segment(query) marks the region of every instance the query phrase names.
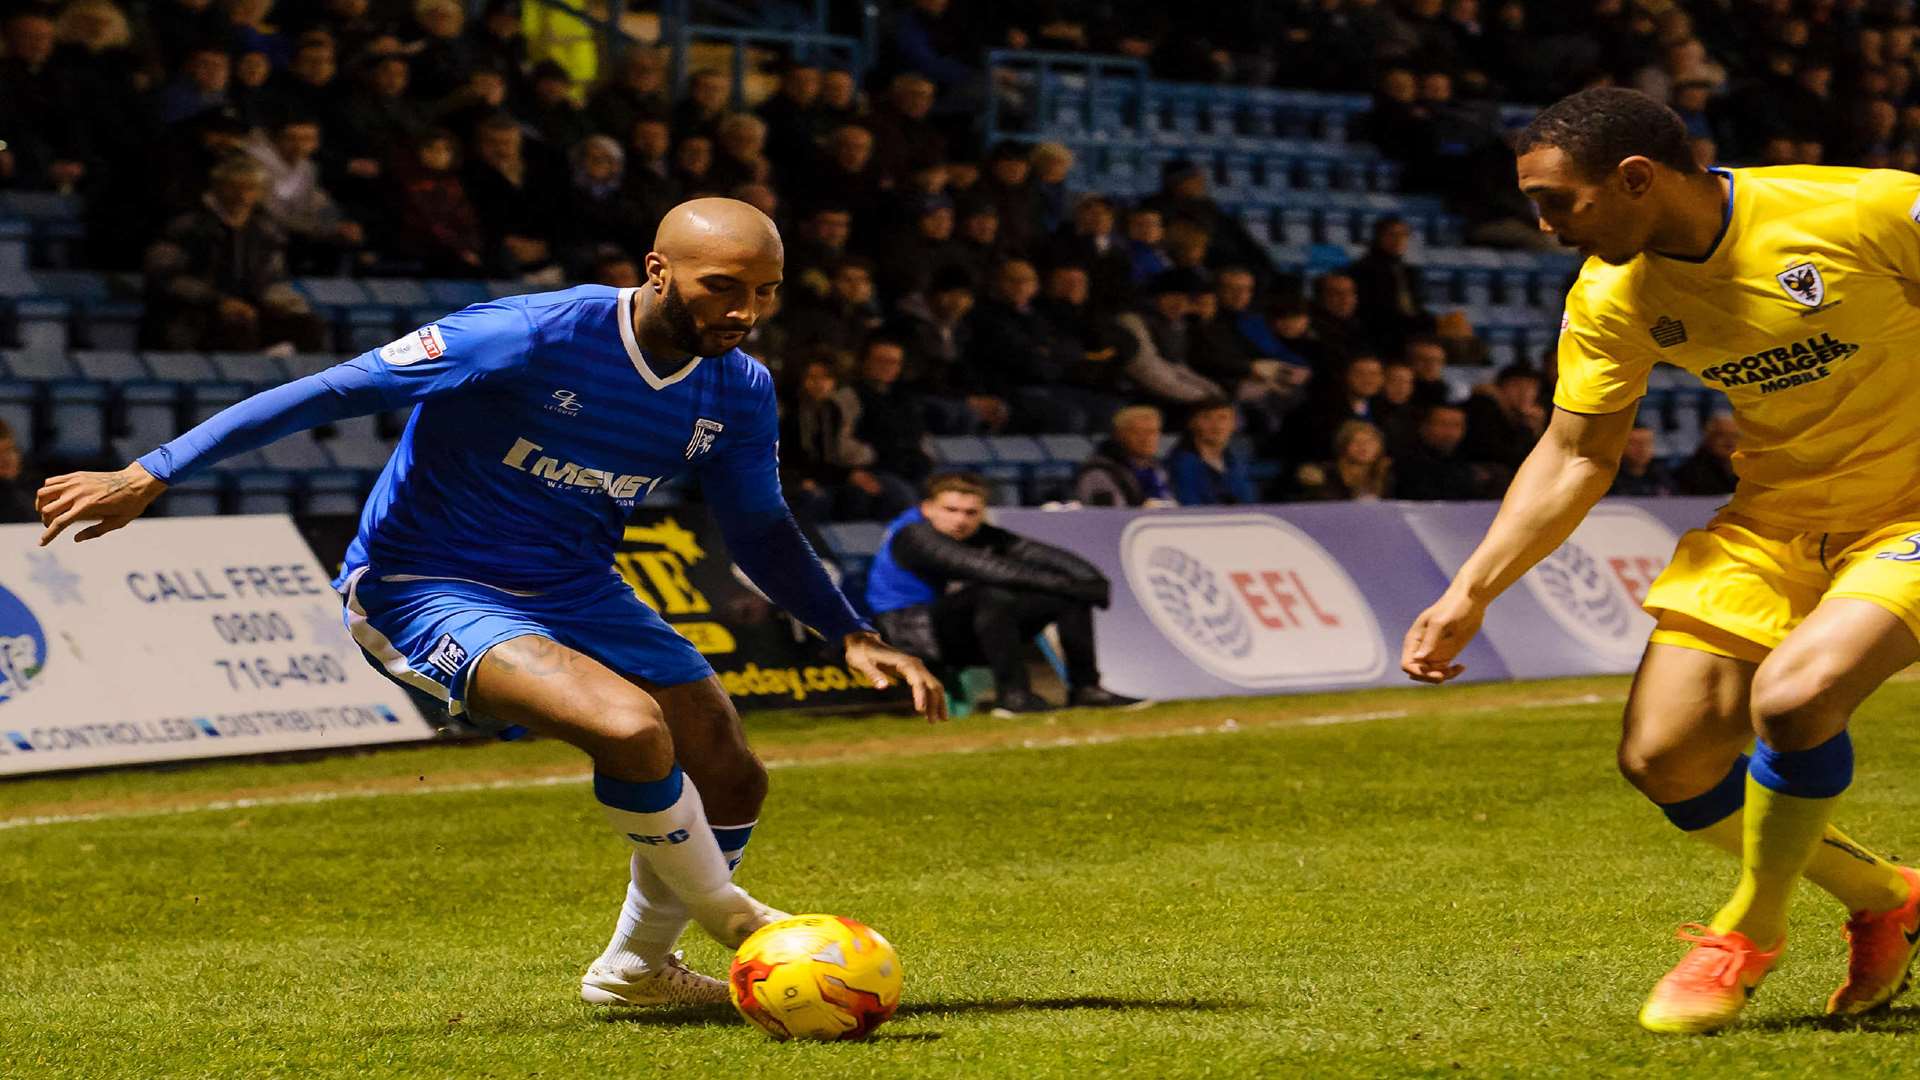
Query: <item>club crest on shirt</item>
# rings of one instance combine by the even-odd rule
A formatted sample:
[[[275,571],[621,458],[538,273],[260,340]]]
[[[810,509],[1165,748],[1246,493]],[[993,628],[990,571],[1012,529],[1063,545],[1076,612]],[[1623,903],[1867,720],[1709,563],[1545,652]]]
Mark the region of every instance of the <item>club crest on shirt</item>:
[[[723,423],[703,417],[696,420],[692,436],[685,450],[684,456],[687,461],[711,450],[717,435],[724,430]]]
[[[379,353],[381,359],[391,366],[405,366],[425,360],[438,359],[445,351],[445,341],[436,324],[429,324],[380,348]]]
[[[1822,306],[1826,297],[1824,279],[1818,267],[1810,261],[1796,264],[1777,274],[1776,279],[1786,294],[1795,301],[1806,307],[1816,309]]]

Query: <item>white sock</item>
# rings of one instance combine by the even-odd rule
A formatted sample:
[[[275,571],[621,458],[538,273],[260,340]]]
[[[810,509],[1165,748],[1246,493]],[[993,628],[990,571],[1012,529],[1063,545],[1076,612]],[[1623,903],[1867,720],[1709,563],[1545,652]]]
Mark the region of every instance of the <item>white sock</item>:
[[[635,858],[656,876],[663,888],[682,903],[691,919],[722,943],[733,947],[761,919],[759,906],[732,882],[729,866],[710,830],[698,792],[676,764],[665,779],[641,783],[627,782],[596,774],[593,786],[610,825],[634,845]]]
[[[652,969],[665,961],[690,922],[687,908],[637,853],[631,858],[631,875],[616,931],[595,966],[620,969]],[[739,826],[714,826],[712,832],[729,867],[736,870],[755,822]]]

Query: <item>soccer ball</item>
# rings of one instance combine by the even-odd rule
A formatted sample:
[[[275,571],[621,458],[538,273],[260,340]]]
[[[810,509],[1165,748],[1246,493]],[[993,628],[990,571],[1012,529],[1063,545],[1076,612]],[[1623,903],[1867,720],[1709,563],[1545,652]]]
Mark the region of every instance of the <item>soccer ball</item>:
[[[855,920],[830,915],[812,914],[792,917],[766,925],[754,933],[738,949],[730,971],[730,998],[743,1017],[776,1039],[837,1040],[862,1038],[895,1013],[902,993],[903,973],[895,950],[881,935]]]

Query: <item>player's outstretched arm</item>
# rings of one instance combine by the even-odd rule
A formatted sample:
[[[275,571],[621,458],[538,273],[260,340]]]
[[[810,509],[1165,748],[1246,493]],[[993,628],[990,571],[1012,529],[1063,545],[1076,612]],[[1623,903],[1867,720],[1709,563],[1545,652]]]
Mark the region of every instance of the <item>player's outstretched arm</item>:
[[[137,462],[115,472],[77,472],[52,477],[43,484],[36,496],[36,507],[45,528],[38,545],[45,546],[76,522],[90,520],[94,522],[76,534],[76,542],[88,540],[123,527],[143,513],[167,487]]]
[[[876,632],[860,631],[845,636],[847,666],[868,678],[877,688],[886,689],[896,678],[910,687],[915,709],[933,724],[947,719],[945,689],[920,659],[886,644]]]
[[[1454,661],[1479,629],[1487,605],[1541,560],[1558,548],[1611,486],[1634,421],[1634,407],[1607,414],[1589,415],[1556,409],[1545,433],[1518,471],[1485,538],[1456,575],[1445,594],[1416,619],[1403,641],[1402,668],[1414,680],[1438,684],[1455,677],[1465,669]]]

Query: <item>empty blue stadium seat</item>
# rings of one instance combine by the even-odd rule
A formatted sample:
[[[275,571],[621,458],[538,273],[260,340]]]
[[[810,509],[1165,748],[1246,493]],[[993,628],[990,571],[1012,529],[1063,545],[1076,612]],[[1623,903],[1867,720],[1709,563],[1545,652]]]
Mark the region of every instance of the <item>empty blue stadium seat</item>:
[[[425,286],[415,279],[386,279],[368,278],[360,281],[368,296],[373,302],[396,307],[409,307],[429,304],[431,298]]]
[[[258,470],[267,468],[266,458],[257,450],[250,450],[221,459],[210,466],[213,471],[226,474],[233,474],[250,470]]]
[[[23,219],[0,220],[0,273],[24,273],[27,269],[31,225]]]
[[[11,191],[0,193],[0,216],[38,221],[79,221],[84,214],[84,202],[80,197],[49,192]]]
[[[243,383],[219,382],[206,382],[192,385],[189,389],[191,395],[186,420],[190,427],[204,422],[212,416],[250,396],[253,388]]]
[[[1047,455],[1053,460],[1077,465],[1085,461],[1094,452],[1094,442],[1091,437],[1081,434],[1046,434],[1037,437]]]
[[[302,278],[294,281],[293,286],[315,306],[339,307],[370,303],[367,292],[360,282],[349,278]]]
[[[932,438],[934,461],[944,465],[967,467],[977,467],[992,463],[994,459],[986,440],[976,436],[938,436]]]
[[[298,378],[313,374],[334,366],[349,358],[331,353],[297,353],[283,362],[291,378]]]
[[[37,451],[36,406],[42,388],[39,384],[0,378],[0,418],[13,433],[16,444],[23,453],[33,453]]]
[[[63,352],[71,346],[69,323],[72,312],[72,305],[66,300],[44,297],[17,298],[12,304],[16,340],[20,349],[51,352]]]
[[[819,530],[830,554],[843,561],[850,558],[870,559],[877,552],[885,530],[885,524],[876,522],[847,522],[824,525]]]
[[[335,424],[337,434],[326,442],[326,448],[340,468],[376,471],[384,467],[393,449],[392,444],[378,439],[373,416],[347,418]]]
[[[304,512],[312,514],[358,514],[361,508],[363,483],[360,474],[351,471],[323,470],[305,473]]]
[[[394,309],[381,305],[366,304],[346,307],[342,318],[335,323],[336,344],[345,352],[356,354],[380,347],[395,339],[400,332]]]
[[[288,380],[288,373],[280,360],[276,357],[256,352],[214,352],[209,355],[209,360],[221,379],[258,386],[277,385]]]
[[[1048,454],[1037,438],[1030,436],[992,436],[986,441],[995,461],[1003,464],[1024,465],[1035,465],[1048,461]]]
[[[106,446],[108,393],[104,386],[91,381],[54,382],[48,389],[48,438],[38,451],[53,457],[67,459],[89,459],[101,456]]]
[[[224,479],[217,475],[208,474],[171,482],[164,497],[155,504],[154,512],[171,517],[207,516],[219,514],[222,508]]]
[[[131,350],[137,348],[145,307],[140,302],[116,300],[86,301],[74,324],[79,344],[96,349]]]
[[[149,351],[142,354],[142,360],[155,378],[180,383],[197,383],[218,381],[221,377],[205,354],[196,352],[174,351]]]
[[[242,471],[233,477],[232,495],[235,512],[243,514],[289,514],[295,511],[300,479],[297,474],[277,469]]]
[[[259,450],[263,460],[273,468],[294,471],[325,470],[334,468],[334,458],[309,430],[285,437]]]
[[[119,385],[119,430],[122,437],[137,448],[134,457],[172,439],[182,431],[180,388],[174,384],[143,380]]]
[[[37,382],[85,378],[66,351],[32,350],[0,350],[0,367],[4,367],[4,374],[13,379]]]
[[[424,284],[431,303],[441,308],[443,312],[456,310],[492,298],[489,290],[481,283],[473,281],[445,280],[432,280]]]

